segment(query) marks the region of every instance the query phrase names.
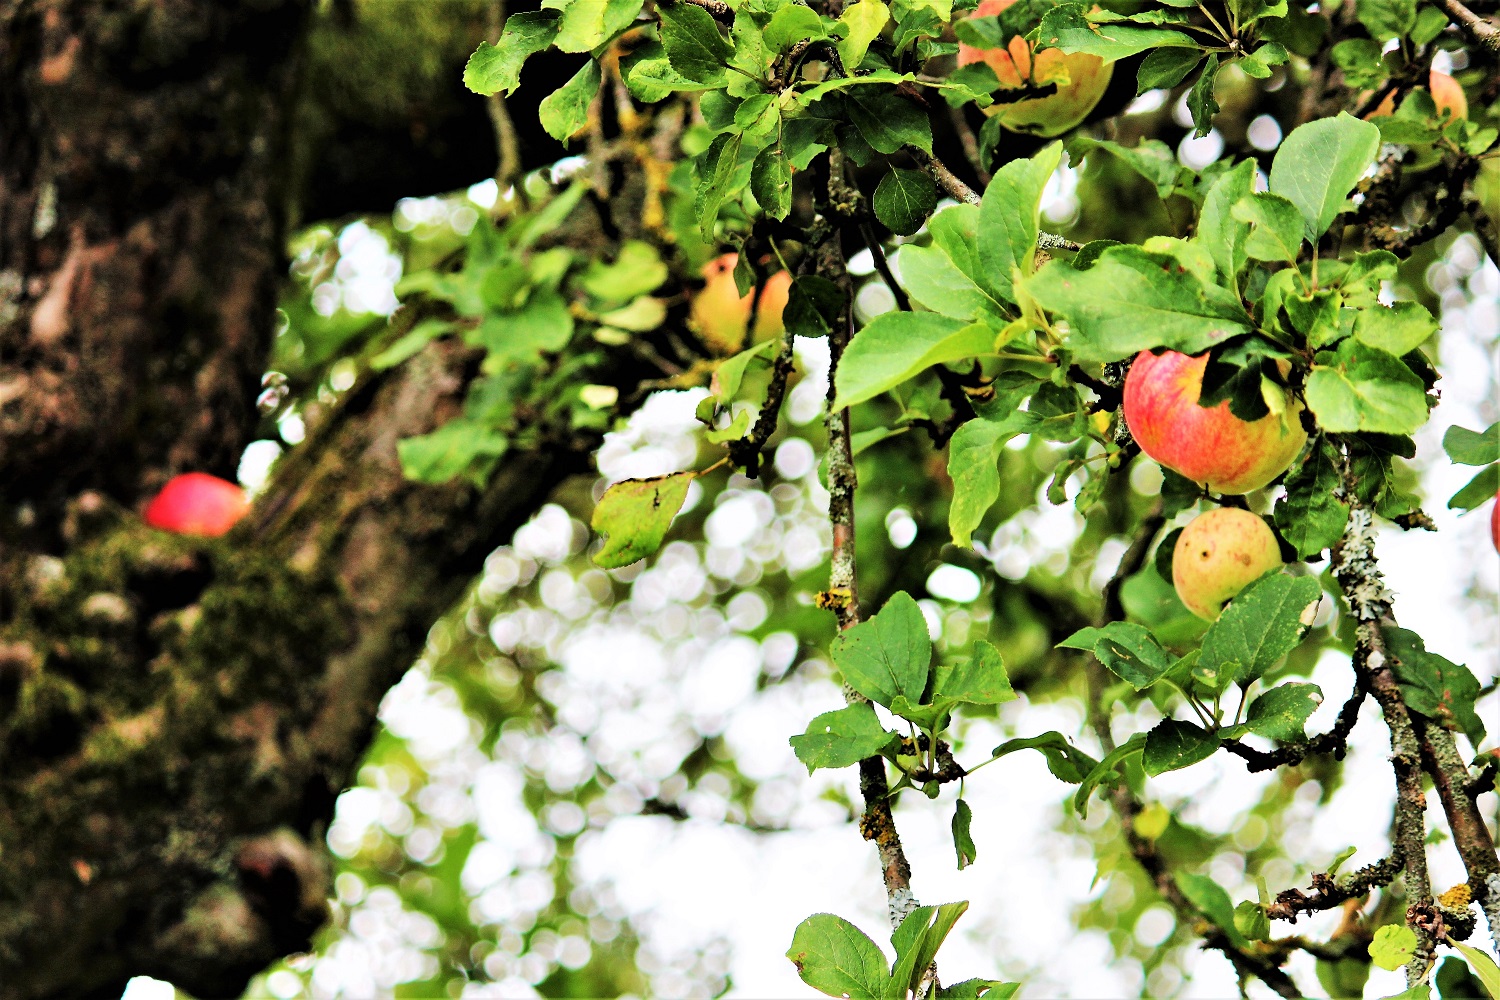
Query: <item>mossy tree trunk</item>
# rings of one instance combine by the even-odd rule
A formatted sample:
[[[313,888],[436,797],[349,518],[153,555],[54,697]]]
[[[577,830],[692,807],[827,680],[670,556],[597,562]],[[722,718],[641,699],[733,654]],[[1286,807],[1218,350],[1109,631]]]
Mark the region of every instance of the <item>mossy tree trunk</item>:
[[[303,947],[327,915],[328,866],[321,834],[371,735],[378,699],[412,662],[433,622],[452,605],[492,549],[531,514],[563,478],[586,469],[591,442],[540,433],[545,446],[510,456],[487,487],[417,485],[401,477],[395,442],[432,429],[460,408],[477,359],[459,344],[435,343],[411,362],[359,384],[286,460],[249,518],[222,541],[185,539],[146,529],[134,512],[169,476],[192,468],[229,476],[253,429],[280,281],[293,104],[311,0],[0,0],[0,998],[115,997],[131,975],[157,975],[201,996],[235,996],[267,962]],[[614,373],[627,387],[643,374],[623,364]]]

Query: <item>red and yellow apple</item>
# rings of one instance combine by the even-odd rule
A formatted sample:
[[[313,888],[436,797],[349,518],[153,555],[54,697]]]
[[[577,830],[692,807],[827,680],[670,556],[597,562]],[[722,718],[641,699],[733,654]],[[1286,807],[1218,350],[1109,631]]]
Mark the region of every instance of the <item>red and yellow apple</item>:
[[[170,480],[148,504],[143,514],[145,522],[152,527],[181,534],[215,537],[225,534],[248,512],[249,502],[240,486],[206,473],[193,472],[179,475]]]
[[[1492,540],[1497,552],[1500,552],[1500,491],[1497,491],[1496,499],[1492,507],[1491,520],[1491,524]]]
[[[957,59],[960,66],[984,61],[993,70],[1002,88],[1042,87],[1055,82],[1057,91],[1044,97],[995,104],[984,110],[987,115],[998,116],[1002,126],[1013,131],[1030,133],[1047,137],[1059,135],[1078,125],[1097,104],[1111,80],[1114,65],[1096,56],[1082,53],[1066,54],[1055,48],[1036,49],[1020,36],[1013,36],[1004,48],[980,49],[960,42]],[[982,0],[970,16],[981,17],[994,16],[1007,8],[1015,0]]]
[[[689,325],[707,345],[720,355],[736,354],[742,347],[750,317],[754,292],[740,296],[733,276],[738,254],[726,253],[712,260],[701,269],[706,285],[691,298]],[[759,342],[779,335],[782,330],[782,312],[788,298],[791,276],[784,270],[771,276],[761,289],[753,337]]]
[[[1274,411],[1255,421],[1243,421],[1231,413],[1227,400],[1211,407],[1198,406],[1208,354],[1193,357],[1169,350],[1158,356],[1144,350],[1133,362],[1124,386],[1123,411],[1129,430],[1146,454],[1159,463],[1219,494],[1242,494],[1263,487],[1285,470],[1301,451],[1307,436],[1300,423],[1300,406],[1288,396],[1280,414]]]
[[[1428,88],[1439,115],[1445,110],[1451,113],[1452,118],[1467,118],[1467,99],[1461,84],[1451,75],[1432,69],[1429,73]],[[1370,113],[1366,115],[1366,119],[1382,116],[1389,116],[1395,114],[1395,91],[1386,95],[1379,105]]]
[[[1243,509],[1226,507],[1212,510],[1198,516],[1183,529],[1173,550],[1172,572],[1175,589],[1183,604],[1196,616],[1209,620],[1216,620],[1224,604],[1251,582],[1283,564],[1275,534],[1262,518]]]

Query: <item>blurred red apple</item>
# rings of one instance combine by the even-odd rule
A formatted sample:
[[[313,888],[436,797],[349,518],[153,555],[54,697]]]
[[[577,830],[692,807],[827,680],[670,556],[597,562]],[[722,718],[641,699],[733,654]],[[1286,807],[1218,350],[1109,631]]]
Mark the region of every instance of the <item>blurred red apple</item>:
[[[1148,457],[1213,491],[1226,494],[1243,494],[1264,486],[1286,469],[1300,452],[1307,438],[1299,420],[1300,406],[1287,396],[1282,413],[1272,412],[1252,423],[1233,416],[1227,400],[1212,407],[1198,406],[1208,355],[1193,357],[1169,350],[1159,356],[1144,350],[1135,360],[1126,379],[1123,398],[1124,417],[1132,434]]]
[[[153,527],[181,534],[216,537],[227,533],[249,510],[249,502],[240,486],[204,473],[193,472],[179,475],[170,480],[144,510],[145,522]]]

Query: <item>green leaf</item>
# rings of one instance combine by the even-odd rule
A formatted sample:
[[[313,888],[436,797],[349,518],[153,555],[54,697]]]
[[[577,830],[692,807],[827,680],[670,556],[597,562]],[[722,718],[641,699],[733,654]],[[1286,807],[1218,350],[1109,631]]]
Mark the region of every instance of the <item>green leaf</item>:
[[[953,499],[949,509],[950,534],[955,545],[972,548],[972,533],[981,524],[986,513],[998,498],[1000,489],[998,458],[1005,443],[1018,434],[1026,432],[1035,422],[1035,417],[1024,411],[1016,411],[1004,420],[973,419],[961,424],[949,441],[948,473],[954,484]]]
[[[1079,362],[1108,362],[1130,357],[1144,349],[1160,346],[1195,355],[1214,345],[1251,331],[1250,325],[1236,294],[1214,285],[1206,285],[1169,254],[1150,253],[1133,245],[1108,247],[1090,269],[1079,272],[1054,259],[1026,283],[1026,290],[1043,308],[1070,321],[1067,344]]]
[[[614,262],[609,264],[597,259],[592,260],[580,279],[581,287],[595,298],[611,302],[628,302],[655,290],[666,281],[669,271],[655,247],[640,240],[627,240],[621,245]]]
[[[565,142],[587,124],[589,105],[600,88],[601,76],[599,64],[590,58],[567,83],[542,101],[538,110],[540,123],[549,135],[561,142]]]
[[[786,328],[796,336],[816,338],[826,336],[834,323],[838,322],[846,303],[845,293],[838,285],[828,279],[812,275],[795,277],[789,292],[788,302],[783,312],[783,321]]]
[[[1357,17],[1375,39],[1382,43],[1410,34],[1417,24],[1417,0],[1356,0],[1355,8]]]
[[[928,679],[931,655],[931,642],[925,618],[917,604],[905,591],[899,591],[891,597],[880,611],[869,619],[841,633],[833,642],[831,651],[834,664],[851,687],[876,703],[889,707],[896,696],[902,696],[914,705],[919,703]]]
[[[787,956],[797,968],[800,978],[808,985],[830,996],[847,997],[851,1000],[884,1000],[889,976],[886,958],[877,945],[850,922],[833,914],[819,913],[806,918],[797,926]]]
[[[1011,1000],[1020,989],[1021,984],[973,978],[945,987],[940,987],[937,993],[938,1000],[980,1000]]]
[[[524,308],[518,311],[487,316],[465,339],[468,343],[483,346],[489,352],[485,364],[485,371],[493,372],[512,362],[535,362],[542,354],[558,352],[568,345],[574,331],[574,320],[563,297],[554,291],[533,295]]]
[[[394,367],[417,353],[432,340],[454,331],[454,324],[449,321],[428,318],[417,323],[404,335],[371,359],[370,365],[373,370],[380,371]]]
[[[1282,537],[1296,550],[1299,558],[1307,559],[1336,544],[1343,534],[1350,512],[1350,505],[1334,493],[1341,486],[1340,457],[1336,448],[1325,435],[1318,435],[1312,446],[1292,468],[1285,478],[1285,495],[1277,502],[1274,512],[1275,524]]]
[[[901,280],[914,299],[929,309],[954,318],[973,319],[981,315],[1001,315],[1001,305],[988,291],[988,281],[977,251],[980,211],[976,206],[961,204],[942,209],[928,221],[928,228],[933,238],[932,246],[907,245],[901,249]]]
[[[1482,984],[1474,975],[1463,959],[1455,956],[1446,956],[1438,967],[1433,978],[1442,1000],[1480,1000],[1489,995]],[[1490,1000],[1500,999],[1500,993],[1496,993]],[[1500,980],[1495,984],[1500,988]]]
[[[639,14],[643,5],[641,0],[566,0],[555,43],[560,51],[574,53],[589,52],[630,26]]]
[[[935,907],[929,906],[918,907],[907,915],[891,937],[898,956],[892,968],[890,976],[894,997],[903,998],[916,990],[920,982],[955,923],[969,907],[965,900]]]
[[[1220,691],[1230,683],[1245,684],[1260,677],[1300,643],[1322,594],[1318,580],[1311,577],[1293,577],[1277,570],[1252,583],[1233,599],[1204,635],[1197,671],[1216,679],[1211,686]]]
[[[971,833],[972,811],[966,801],[961,798],[956,801],[955,811],[951,824],[952,835],[957,859],[957,866],[960,871],[974,863],[978,855]]]
[[[1142,764],[1147,775],[1153,776],[1187,767],[1212,756],[1219,746],[1219,737],[1196,725],[1166,718],[1147,733]]]
[[[1238,289],[1238,275],[1247,262],[1246,246],[1250,229],[1250,224],[1235,217],[1233,210],[1242,199],[1252,194],[1255,177],[1255,162],[1247,159],[1226,171],[1213,183],[1204,199],[1194,240],[1207,249],[1215,263],[1220,276],[1229,287]]]
[[[1370,347],[1351,337],[1339,342],[1335,352],[1324,352],[1317,355],[1305,388],[1305,398],[1323,430],[1335,433],[1363,431],[1403,435],[1412,434],[1425,423],[1429,414],[1423,381],[1404,362],[1384,351]]]
[[[1172,30],[1142,27],[1126,23],[1096,25],[1089,22],[1080,4],[1059,4],[1047,12],[1038,29],[1040,47],[1058,47],[1065,53],[1082,52],[1098,56],[1106,61],[1118,61],[1147,50],[1165,47],[1179,47],[1200,50],[1198,43],[1185,34]]]
[[[1297,206],[1284,197],[1266,192],[1258,192],[1241,199],[1231,210],[1234,219],[1253,226],[1245,245],[1245,254],[1254,260],[1296,262],[1303,242],[1303,220]]]
[[[1300,741],[1305,739],[1305,723],[1324,698],[1318,685],[1307,683],[1288,683],[1271,689],[1260,696],[1250,705],[1245,724],[1251,732],[1270,739],[1285,741]]]
[[[755,159],[751,177],[751,192],[767,215],[778,220],[786,218],[790,211],[792,196],[792,181],[791,164],[780,145],[772,145],[762,150]]]
[[[1456,425],[1452,426],[1445,432],[1442,443],[1444,450],[1454,463],[1471,466],[1485,466],[1500,460],[1500,421],[1481,432],[1472,431]]]
[[[1151,50],[1142,62],[1137,73],[1137,95],[1159,88],[1168,89],[1173,88],[1189,75],[1203,58],[1203,50],[1196,48],[1183,48],[1168,47]]]
[[[1392,924],[1378,927],[1369,946],[1369,955],[1375,965],[1388,971],[1394,971],[1400,969],[1410,961],[1416,949],[1418,942],[1415,933],[1404,924]]]
[[[837,371],[837,398],[833,405],[836,410],[871,399],[934,365],[994,353],[995,333],[983,324],[964,325],[961,321],[933,313],[890,312],[878,316],[855,334],[845,351]]]
[[[1124,776],[1129,761],[1134,757],[1143,753],[1147,734],[1137,733],[1104,757],[1080,784],[1073,801],[1075,811],[1082,817],[1086,817],[1088,801],[1095,788],[1102,784],[1107,784],[1112,787]]]
[[[1238,948],[1246,948],[1248,944],[1235,924],[1233,905],[1227,893],[1209,877],[1185,872],[1175,872],[1174,877],[1177,886],[1187,900],[1222,930]]]
[[[1438,322],[1426,308],[1416,301],[1399,301],[1389,307],[1375,305],[1359,310],[1354,323],[1354,336],[1365,344],[1384,351],[1399,358],[1415,349],[1438,330]]]
[[[1306,237],[1315,244],[1345,207],[1347,196],[1374,160],[1380,146],[1380,132],[1377,126],[1341,112],[1336,118],[1317,119],[1299,127],[1286,137],[1274,158],[1269,180],[1270,191],[1291,200],[1303,215]]]
[[[722,81],[729,58],[733,52],[731,45],[723,36],[712,16],[702,8],[685,1],[660,4],[657,9],[661,21],[660,36],[672,68],[688,80],[706,84]]]
[[[1028,159],[1017,159],[1005,164],[994,176],[984,193],[978,217],[978,264],[989,288],[998,298],[1014,302],[1013,275],[1017,270],[1024,276],[1032,274],[1035,268],[1035,252],[1040,224],[1040,207],[1043,190],[1061,161],[1062,144],[1053,142]]]
[[[899,737],[883,728],[869,703],[857,703],[839,710],[820,714],[811,721],[805,734],[791,737],[790,742],[798,759],[807,767],[810,774],[819,768],[843,768],[880,753]]]
[[[1086,137],[1080,137],[1071,144],[1070,149],[1081,153],[1098,149],[1111,154],[1152,184],[1160,198],[1165,200],[1175,188],[1178,176],[1179,166],[1175,153],[1166,143],[1152,139],[1143,140],[1134,147],[1126,147],[1114,142],[1096,140]],[[1157,50],[1164,52],[1179,52],[1183,50]]]
[[[909,145],[930,153],[932,149],[931,125],[926,111],[900,95],[894,87],[882,85],[851,86],[846,92],[846,109],[850,120],[867,143],[877,152],[889,155],[897,152],[904,146]]]
[[[1472,510],[1486,503],[1500,491],[1500,465],[1492,465],[1483,469],[1467,484],[1450,498],[1447,504],[1448,509],[1457,509]]]
[[[720,207],[729,192],[729,187],[734,178],[742,145],[742,134],[735,132],[717,135],[698,164],[699,185],[695,193],[694,209],[701,234],[705,240],[713,240]]]
[[[952,664],[942,663],[935,669],[932,703],[940,707],[960,703],[980,705],[994,705],[1014,700],[1016,696],[1012,688],[1000,653],[991,643],[980,640],[975,642],[972,656]]]
[[[1092,651],[1102,664],[1126,681],[1137,691],[1143,691],[1155,684],[1173,664],[1173,658],[1162,647],[1154,635],[1143,626],[1132,622],[1112,622],[1102,628],[1085,627],[1056,645],[1061,648],[1071,648]]]
[[[1052,731],[1036,737],[1011,739],[992,750],[992,758],[997,759],[1019,750],[1033,749],[1043,754],[1050,772],[1060,780],[1070,784],[1079,784],[1099,766],[1099,762],[1075,747],[1060,733]]]
[[[722,361],[716,368],[710,384],[710,393],[723,405],[731,401],[738,395],[739,389],[749,364],[775,346],[775,341],[768,340]]]
[[[936,206],[937,194],[935,186],[927,171],[893,168],[880,180],[872,199],[872,208],[877,218],[894,233],[901,235],[911,235],[917,232]],[[862,0],[856,8],[879,0]]]
[[[1395,627],[1382,628],[1387,654],[1408,707],[1448,728],[1461,730],[1477,748],[1485,735],[1485,726],[1475,710],[1475,702],[1480,690],[1479,682],[1465,665],[1455,664],[1438,654],[1427,651],[1421,637],[1413,632]]]
[[[1214,89],[1220,62],[1218,54],[1214,53],[1209,55],[1198,79],[1187,95],[1187,105],[1191,113],[1195,128],[1194,136],[1200,138],[1206,136],[1212,128],[1212,118],[1221,108],[1214,98]]]
[[[764,44],[773,53],[785,52],[797,43],[804,40],[820,40],[828,36],[822,19],[816,11],[801,3],[793,2],[781,7],[771,16],[762,33]]]
[[[688,486],[696,475],[691,470],[663,476],[621,481],[609,487],[599,501],[591,519],[592,530],[607,535],[606,543],[594,557],[595,564],[605,568],[620,568],[655,553],[686,497]]]
[[[1500,1000],[1500,968],[1492,957],[1478,949],[1454,940],[1450,937],[1446,942],[1459,951],[1468,962],[1492,1000]]]
[[[667,312],[666,304],[662,299],[643,295],[634,299],[628,305],[600,314],[599,319],[602,324],[619,329],[636,332],[644,332],[656,329],[665,321]]]
[[[845,7],[838,23],[847,27],[847,34],[838,41],[836,46],[845,69],[851,72],[857,69],[863,60],[870,44],[880,33],[890,19],[889,8],[880,0],[860,0]]]
[[[558,31],[558,16],[555,11],[541,10],[516,13],[506,18],[504,29],[498,43],[493,45],[486,41],[481,42],[466,64],[463,76],[464,85],[473,92],[486,96],[502,91],[508,96],[518,88],[521,70],[528,57],[550,46]]]
[[[471,481],[482,482],[497,459],[508,449],[508,439],[497,431],[478,423],[461,418],[447,422],[429,434],[405,438],[396,444],[403,473],[408,479],[433,484],[444,483],[466,474]]]
[[[1254,941],[1269,941],[1271,937],[1271,926],[1265,907],[1255,902],[1246,900],[1235,907],[1233,918],[1235,927],[1245,938]]]

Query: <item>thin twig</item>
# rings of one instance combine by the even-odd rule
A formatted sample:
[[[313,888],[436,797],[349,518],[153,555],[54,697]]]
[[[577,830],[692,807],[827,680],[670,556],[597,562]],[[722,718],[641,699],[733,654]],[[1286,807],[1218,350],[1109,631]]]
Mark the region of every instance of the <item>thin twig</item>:
[[[1347,749],[1347,740],[1358,719],[1358,713],[1368,693],[1357,677],[1354,689],[1340,711],[1335,724],[1328,732],[1306,740],[1281,746],[1270,752],[1260,751],[1232,738],[1221,741],[1222,747],[1245,761],[1248,772],[1256,773],[1274,769],[1283,765],[1294,765],[1313,755],[1331,754],[1337,759],[1343,759]]]
[[[1434,4],[1445,13],[1478,43],[1495,53],[1500,55],[1500,27],[1481,17],[1458,0],[1433,0]]]
[[[1294,888],[1278,893],[1275,901],[1266,907],[1268,919],[1295,922],[1300,914],[1332,909],[1351,899],[1365,895],[1374,889],[1388,885],[1402,870],[1404,862],[1399,852],[1358,870],[1340,885],[1326,872],[1314,875],[1308,892]]]
[[[728,450],[731,460],[745,469],[745,474],[752,479],[758,476],[761,454],[767,442],[777,427],[789,377],[794,367],[795,334],[789,326],[783,331],[783,341],[773,363],[772,373],[765,400],[748,437],[730,443]]]
[[[965,116],[963,106],[949,106],[950,119],[964,152],[965,156],[981,184],[988,185],[993,175],[984,167],[977,139]]]

